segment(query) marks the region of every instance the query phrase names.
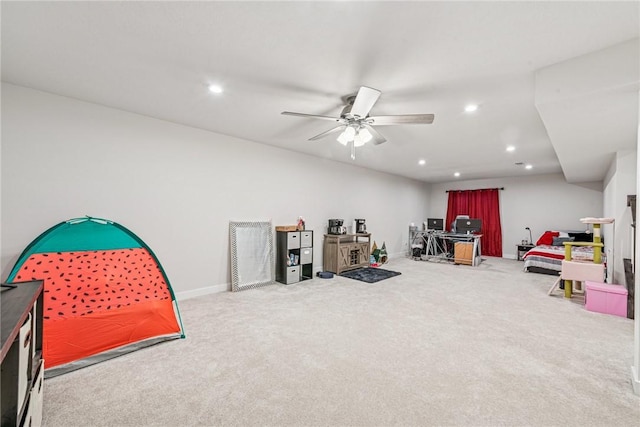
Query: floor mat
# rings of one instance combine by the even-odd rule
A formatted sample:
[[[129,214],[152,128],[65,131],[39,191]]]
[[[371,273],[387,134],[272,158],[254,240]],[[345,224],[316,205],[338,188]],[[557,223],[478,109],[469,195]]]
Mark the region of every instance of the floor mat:
[[[340,276],[362,281],[369,283],[373,283],[392,277],[402,274],[399,272],[392,271],[379,268],[370,268],[360,268],[353,270],[347,271],[340,274]]]

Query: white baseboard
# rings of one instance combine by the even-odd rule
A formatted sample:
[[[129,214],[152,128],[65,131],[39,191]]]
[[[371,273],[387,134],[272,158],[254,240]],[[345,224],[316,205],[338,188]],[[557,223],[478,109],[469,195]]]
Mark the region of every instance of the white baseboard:
[[[392,254],[388,254],[388,258],[392,259],[393,258],[404,258],[408,257],[408,255],[406,251],[402,251],[404,252],[397,252]]]
[[[631,366],[631,380],[633,388],[635,394],[640,396],[640,379],[639,372],[636,372],[635,366]]]
[[[398,253],[391,254],[390,253],[389,258],[398,258],[402,257],[406,258],[410,256],[405,252],[396,252]],[[504,254],[503,253],[502,258],[516,260],[517,258],[516,254]]]
[[[231,285],[228,283],[224,283],[226,284],[222,284],[205,287],[187,291],[177,292],[175,294],[176,300],[179,301],[206,295],[211,294],[229,291],[231,289]]]
[[[175,297],[177,301],[179,301],[197,297],[212,294],[224,292],[231,291],[231,283],[225,283],[196,289],[187,291],[175,292]],[[407,256],[406,252],[396,252],[398,253],[389,254],[388,256],[391,260],[391,258],[402,258]],[[318,265],[314,264],[313,272],[315,278],[315,274],[323,270],[322,264]]]

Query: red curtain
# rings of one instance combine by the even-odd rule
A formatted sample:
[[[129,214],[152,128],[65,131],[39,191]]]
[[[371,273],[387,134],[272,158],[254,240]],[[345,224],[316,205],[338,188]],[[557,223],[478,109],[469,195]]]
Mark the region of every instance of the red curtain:
[[[446,220],[446,226],[449,230],[452,223],[455,219],[457,215],[467,215],[471,218],[477,218],[482,220],[481,241],[481,251],[483,255],[502,257],[502,244],[499,199],[499,189],[481,189],[479,190],[453,190],[449,191],[448,204]]]

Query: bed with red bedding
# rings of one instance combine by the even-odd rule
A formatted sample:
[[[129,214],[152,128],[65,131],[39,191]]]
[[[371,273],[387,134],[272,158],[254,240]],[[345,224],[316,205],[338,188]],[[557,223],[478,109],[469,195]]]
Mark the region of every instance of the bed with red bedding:
[[[524,270],[530,272],[557,275],[561,270],[561,263],[565,256],[565,241],[580,241],[593,242],[592,233],[578,232],[569,232],[547,231],[538,239],[535,247],[530,250],[523,256],[524,264]],[[572,249],[572,259],[582,261],[593,261],[593,247],[589,246],[574,246]]]
[[[528,251],[523,257],[525,271],[535,272],[549,274],[556,274],[561,271],[561,263],[565,256],[565,249],[564,245],[560,246],[546,245],[539,245]],[[593,247],[577,246],[572,248],[572,260],[593,261]]]

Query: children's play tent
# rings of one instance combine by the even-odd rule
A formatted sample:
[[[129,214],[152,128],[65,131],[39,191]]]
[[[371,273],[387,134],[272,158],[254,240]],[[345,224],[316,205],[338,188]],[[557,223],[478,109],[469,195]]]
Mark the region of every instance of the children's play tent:
[[[143,241],[125,227],[108,220],[86,217],[65,221],[47,230],[27,246],[10,273],[7,281],[15,283],[34,280],[44,280],[43,356],[48,378],[166,340],[184,337],[175,297],[163,269],[155,255]]]

